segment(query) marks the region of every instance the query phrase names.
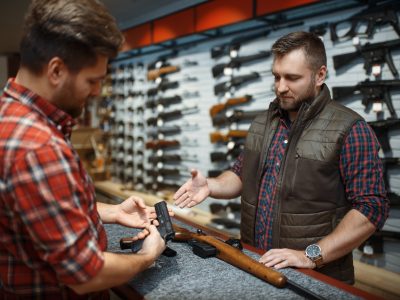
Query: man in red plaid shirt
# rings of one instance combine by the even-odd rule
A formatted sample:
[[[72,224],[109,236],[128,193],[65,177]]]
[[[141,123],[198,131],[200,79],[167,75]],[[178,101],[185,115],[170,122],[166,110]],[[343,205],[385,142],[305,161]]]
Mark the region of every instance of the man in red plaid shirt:
[[[165,248],[165,244],[154,225],[150,225],[150,220],[156,217],[154,208],[146,207],[142,199],[131,197],[118,205],[109,205],[95,202],[94,187],[70,141],[71,131],[87,100],[99,94],[102,80],[106,75],[108,60],[116,55],[122,42],[122,37],[114,20],[102,4],[95,0],[33,0],[27,14],[23,38],[21,44],[21,66],[15,79],[9,80],[0,99],[0,299],[109,299],[107,288],[122,284],[152,264]],[[106,252],[107,241],[103,223],[113,223],[144,229],[138,236],[145,239],[141,250],[136,254],[125,255]]]

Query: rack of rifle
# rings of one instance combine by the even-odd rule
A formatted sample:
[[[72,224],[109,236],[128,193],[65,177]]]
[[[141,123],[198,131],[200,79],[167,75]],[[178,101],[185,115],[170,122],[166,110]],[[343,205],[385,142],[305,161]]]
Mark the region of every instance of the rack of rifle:
[[[181,86],[179,81],[170,79],[171,75],[184,71],[188,67],[198,65],[195,61],[185,61],[180,65],[173,65],[168,60],[178,54],[175,50],[170,53],[159,57],[153,62],[148,65],[147,78],[154,86],[147,90],[147,99],[144,105],[151,116],[146,119],[146,133],[148,138],[145,144],[145,149],[149,154],[146,161],[147,166],[146,171],[146,176],[149,180],[146,184],[146,188],[152,190],[157,190],[165,188],[177,189],[182,181],[190,175],[184,163],[197,161],[197,156],[189,154],[183,148],[197,145],[196,140],[188,136],[187,132],[198,130],[198,125],[185,121],[185,115],[196,114],[199,110],[197,104],[187,104],[200,96],[198,91],[186,91],[172,95],[169,94]],[[196,77],[188,75],[184,75],[182,81],[197,81]]]
[[[354,51],[333,56],[333,66],[337,74],[343,74],[358,62],[363,63],[363,68],[368,78],[353,85],[337,86],[332,87],[332,96],[335,101],[361,101],[367,113],[372,112],[377,113],[377,120],[368,122],[378,138],[383,154],[382,160],[384,175],[384,180],[391,207],[400,207],[400,196],[392,190],[390,183],[390,173],[395,169],[399,169],[399,158],[393,156],[393,150],[390,141],[391,134],[400,128],[400,122],[397,112],[398,108],[393,104],[392,96],[395,92],[400,90],[400,83],[398,69],[391,54],[400,49],[400,29],[398,17],[400,6],[398,1],[390,0],[382,1],[369,1],[367,7],[345,20],[332,23],[326,23],[312,27],[315,32],[323,33],[329,28],[331,39],[335,44],[351,39],[356,47]],[[399,38],[380,42],[371,42],[378,27],[390,25]],[[382,245],[384,236],[394,237],[394,233],[380,232],[375,234],[363,244],[375,243],[377,239],[381,241],[379,247],[373,247],[373,253],[381,253],[383,249]],[[393,79],[382,79],[382,69],[386,65]],[[353,39],[360,36],[365,37],[370,41],[361,44],[358,39]],[[390,114],[385,116],[385,106]],[[364,32],[360,32],[362,28],[366,28]],[[339,27],[342,34],[338,35]],[[362,27],[361,24],[366,24],[367,26]],[[371,74],[374,79],[369,79]]]

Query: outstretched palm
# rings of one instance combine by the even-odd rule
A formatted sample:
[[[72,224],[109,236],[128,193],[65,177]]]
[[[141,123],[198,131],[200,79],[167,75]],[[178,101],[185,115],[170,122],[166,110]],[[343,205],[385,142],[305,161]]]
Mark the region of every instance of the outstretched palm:
[[[186,207],[191,207],[197,205],[205,199],[210,195],[210,190],[208,185],[207,180],[200,172],[196,170],[191,171],[192,178],[188,180],[185,184],[180,187],[174,196],[175,204],[182,208],[188,206]]]

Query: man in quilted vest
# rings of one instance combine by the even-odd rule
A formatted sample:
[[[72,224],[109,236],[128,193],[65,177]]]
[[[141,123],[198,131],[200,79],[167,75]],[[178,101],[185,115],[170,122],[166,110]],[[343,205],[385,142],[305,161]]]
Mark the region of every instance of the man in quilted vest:
[[[255,118],[248,132],[244,149],[231,169],[215,178],[206,178],[197,170],[192,170],[192,177],[174,194],[175,204],[181,207],[193,207],[208,197],[228,200],[241,195],[241,237],[243,241],[266,251],[259,261],[268,267],[283,268],[287,267],[310,268],[351,284],[354,282],[352,251],[383,226],[388,214],[389,206],[383,179],[382,164],[378,154],[380,146],[374,133],[364,119],[353,111],[332,100],[325,82],[327,71],[327,60],[324,44],[318,36],[307,32],[293,32],[277,40],[272,47],[274,57],[272,70],[276,96],[266,111]]]

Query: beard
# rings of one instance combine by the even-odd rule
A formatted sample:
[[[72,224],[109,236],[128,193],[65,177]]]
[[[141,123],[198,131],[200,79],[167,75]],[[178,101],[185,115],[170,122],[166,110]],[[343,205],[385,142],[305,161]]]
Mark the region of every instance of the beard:
[[[290,91],[284,93],[276,94],[280,108],[287,111],[292,112],[297,112],[300,108],[302,104],[302,103],[310,101],[315,98],[316,94],[315,89],[315,80],[313,75],[310,82],[310,83],[307,87],[303,93],[295,95]]]
[[[87,98],[83,99],[82,97],[78,97],[76,90],[74,79],[70,78],[64,84],[54,95],[53,100],[53,104],[68,114],[73,118],[78,118],[82,113],[84,108],[84,104],[87,102]]]

